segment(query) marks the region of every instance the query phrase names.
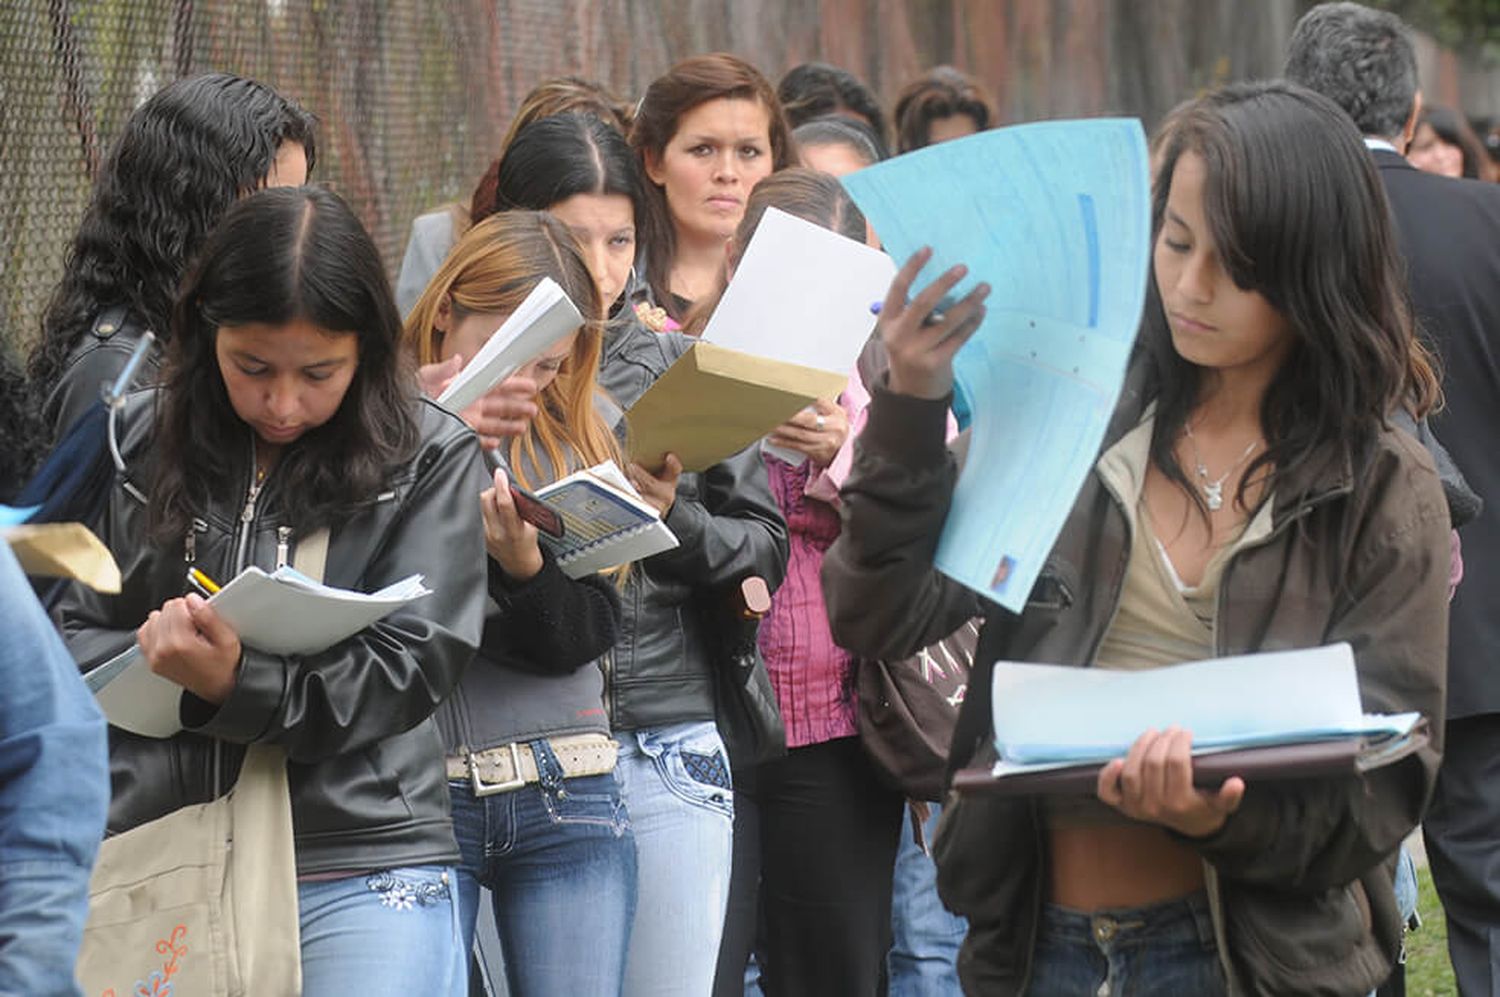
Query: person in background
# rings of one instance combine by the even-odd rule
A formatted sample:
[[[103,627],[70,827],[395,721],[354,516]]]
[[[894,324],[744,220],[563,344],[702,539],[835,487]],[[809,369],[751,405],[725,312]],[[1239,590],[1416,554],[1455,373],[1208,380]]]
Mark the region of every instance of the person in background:
[[[570,579],[516,511],[508,481],[533,490],[587,467],[621,457],[613,429],[621,414],[597,389],[602,322],[599,294],[584,257],[560,219],[539,212],[511,211],[488,217],[462,236],[408,318],[404,339],[420,364],[458,355],[471,358],[544,277],[556,281],[585,317],[585,324],[517,372],[537,385],[537,413],[524,434],[506,439],[496,451],[493,487],[480,496],[488,561],[488,613],[477,658],[436,716],[445,747],[455,832],[462,855],[458,883],[464,938],[473,945],[481,885],[490,891],[510,997],[564,993],[578,997],[615,997],[620,991],[636,897],[636,852],[615,769],[617,745],[611,740],[598,661],[617,641],[620,610],[616,572]],[[585,115],[566,115],[537,122],[507,152],[507,160],[528,148],[535,130],[550,130],[566,118],[607,131],[607,126]]]
[[[906,153],[935,143],[963,137],[996,126],[998,119],[993,100],[978,80],[950,66],[938,66],[910,83],[898,95],[894,111],[897,153]]]
[[[645,499],[658,507],[681,546],[635,564],[626,578],[620,639],[604,659],[607,718],[621,748],[617,765],[635,839],[638,868],[638,899],[623,994],[703,997],[711,987],[729,887],[734,801],[727,750],[715,724],[714,682],[719,672],[718,641],[699,605],[749,575],[759,575],[774,589],[784,574],[788,539],[757,450],[751,448],[699,473],[684,473],[673,456],[655,473],[632,463],[626,472]],[[589,122],[568,118],[534,124],[515,138],[501,173],[495,201],[509,210],[547,210],[602,251],[584,251],[603,301],[613,301],[627,286],[631,266],[627,254],[607,252],[609,236],[635,227],[644,195],[635,155],[615,131]],[[613,401],[626,410],[693,342],[679,333],[658,334],[645,328],[633,308],[619,308],[606,327],[599,383]]]
[[[1431,417],[1432,430],[1485,503],[1475,519],[1462,527],[1464,577],[1451,604],[1444,758],[1423,828],[1427,856],[1448,926],[1448,948],[1461,994],[1493,993],[1500,985],[1500,802],[1493,762],[1500,754],[1500,684],[1494,680],[1493,660],[1500,641],[1500,463],[1493,444],[1494,427],[1500,424],[1500,371],[1495,362],[1495,333],[1500,321],[1500,187],[1442,177],[1416,169],[1402,155],[1417,128],[1421,102],[1415,51],[1405,26],[1396,16],[1350,2],[1316,6],[1299,21],[1288,47],[1286,76],[1333,99],[1361,131],[1384,187],[1409,278],[1409,294],[1424,336],[1438,353],[1443,371],[1444,407]]]
[[[637,154],[646,183],[646,213],[638,222],[648,305],[666,312],[661,322],[652,317],[653,327],[664,328],[666,318],[683,323],[695,300],[712,292],[723,266],[723,248],[741,219],[748,194],[762,177],[796,162],[787,119],[770,84],[753,66],[733,55],[717,53],[684,59],[647,87],[631,130],[630,141]]]
[[[0,332],[0,442],[0,494],[0,504],[9,504],[25,485],[40,462],[48,436],[35,409],[23,363],[4,335]]]
[[[151,671],[181,687],[181,732],[162,740],[111,729],[111,830],[121,832],[232,788],[247,744],[272,743],[286,750],[295,851],[304,995],[465,994],[467,953],[460,937],[454,866],[460,858],[450,819],[441,741],[432,715],[456,685],[480,641],[486,573],[479,502],[487,478],[474,436],[455,416],[422,399],[399,346],[401,327],[379,252],[348,206],[330,191],[305,187],[261,191],[236,204],[209,238],[178,296],[164,380],[158,388],[133,394],[118,412],[123,472],[115,477],[98,533],[122,569],[122,593],[107,597],[72,586],[59,614],[69,650],[85,671],[137,642]],[[226,583],[252,564],[268,571],[296,562],[299,546],[326,538],[324,582],[368,592],[420,574],[430,592],[325,650],[280,656],[245,646],[206,600],[185,590],[188,567]]]
[[[0,542],[0,682],[0,701],[0,993],[55,997],[83,997],[73,974],[83,934],[91,869],[104,833],[110,790],[104,719],[7,544]]]
[[[813,119],[797,126],[792,133],[801,165],[838,177],[881,161],[884,157],[875,133],[863,123],[846,117],[832,116]]]
[[[967,992],[991,994],[1368,993],[1388,976],[1403,942],[1392,880],[1399,846],[1421,817],[1441,756],[1450,543],[1447,503],[1430,456],[1388,417],[1402,407],[1420,417],[1441,395],[1410,316],[1391,220],[1377,173],[1349,119],[1330,100],[1287,82],[1232,85],[1204,96],[1177,121],[1152,196],[1152,266],[1139,348],[1102,447],[1022,614],[1009,614],[935,571],[931,551],[949,507],[956,466],[942,443],[953,356],[979,323],[984,283],[930,326],[930,310],[965,274],[952,267],[908,301],[908,292],[931,252],[919,251],[899,272],[879,317],[890,364],[887,387],[877,387],[844,492],[845,528],[825,559],[824,579],[835,636],[862,654],[906,655],[978,614],[987,619],[954,742],[952,766],[992,764],[989,678],[996,659],[1123,669],[1348,641],[1365,710],[1380,713],[1420,712],[1432,721],[1434,742],[1387,767],[1348,776],[1289,782],[1235,778],[1199,790],[1192,782],[1190,728],[1143,732],[1125,756],[1102,767],[1092,794],[1069,797],[962,796],[945,811],[936,846],[942,898],[971,924],[959,965]]]
[[[936,893],[936,869],[931,856],[912,834],[902,833],[898,847],[891,900],[891,943],[886,964],[889,997],[937,997],[961,993],[956,968],[957,954],[967,928],[964,919],[945,910]],[[858,124],[842,118],[821,118],[800,126],[793,132],[804,165],[837,177],[875,163],[876,152]],[[854,427],[860,427],[872,384],[850,384],[859,390],[846,392],[841,400]],[[924,840],[932,841],[943,809],[939,802],[928,801],[923,818],[914,802],[913,819],[921,818]],[[827,468],[823,474],[835,492],[849,469],[847,456],[836,467]],[[867,355],[880,358],[883,367],[884,349],[867,350]],[[866,241],[875,245],[874,231],[867,226]]]
[[[477,183],[468,202],[454,201],[415,218],[396,282],[396,300],[402,315],[408,315],[455,243],[471,227],[496,210],[494,198],[500,163],[515,136],[530,123],[558,114],[573,112],[590,114],[626,135],[631,121],[631,108],[602,84],[573,76],[563,76],[542,81],[525,96],[501,141],[499,151]]]
[[[758,881],[760,933],[755,953],[766,995],[873,995],[878,992],[890,943],[893,872],[904,808],[902,794],[888,786],[859,742],[853,694],[853,659],[832,638],[819,579],[824,554],[840,530],[827,471],[849,436],[850,414],[834,400],[819,400],[772,433],[769,441],[806,458],[795,465],[769,452],[762,456],[791,540],[787,576],[760,628],[759,642],[786,729],[787,756],[761,764],[737,799],[735,851],[749,854],[738,866],[731,894],[745,898],[732,904],[719,982],[732,985],[741,979],[755,934]],[[695,314],[704,322],[768,207],[773,207],[862,242],[867,222],[834,176],[808,168],[791,168],[763,179],[751,193],[744,219],[727,247],[725,274],[714,294]]]
[[[1490,181],[1494,179],[1494,168],[1487,151],[1462,116],[1452,109],[1438,105],[1427,105],[1422,108],[1416,131],[1407,149],[1407,159],[1419,169],[1445,176]]]
[[[869,128],[878,151],[876,159],[884,159],[887,155],[887,127],[885,115],[879,100],[870,88],[848,71],[822,62],[810,62],[793,67],[782,78],[777,87],[777,95],[783,106],[790,126],[794,129],[816,119],[834,117],[858,122]]]
[[[85,410],[99,401],[101,387],[114,381],[145,331],[153,331],[159,339],[138,382],[153,383],[169,333],[172,304],[188,266],[216,223],[237,200],[260,188],[304,184],[316,160],[315,128],[310,114],[266,84],[230,74],[212,73],[172,82],[131,113],[98,174],[87,208],[69,248],[62,277],[47,306],[41,334],[27,365],[36,405],[54,441],[60,438]]]

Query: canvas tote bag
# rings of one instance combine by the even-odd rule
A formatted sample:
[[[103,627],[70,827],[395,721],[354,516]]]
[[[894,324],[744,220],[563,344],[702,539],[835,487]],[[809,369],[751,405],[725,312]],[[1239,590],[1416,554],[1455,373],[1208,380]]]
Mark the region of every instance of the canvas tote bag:
[[[89,910],[76,973],[87,997],[296,997],[301,991],[299,920],[293,831],[284,751],[273,745],[253,744],[247,748],[237,783],[227,795],[207,803],[190,805],[104,841],[91,877]],[[293,567],[316,580],[322,580],[328,541],[326,529],[299,542]]]

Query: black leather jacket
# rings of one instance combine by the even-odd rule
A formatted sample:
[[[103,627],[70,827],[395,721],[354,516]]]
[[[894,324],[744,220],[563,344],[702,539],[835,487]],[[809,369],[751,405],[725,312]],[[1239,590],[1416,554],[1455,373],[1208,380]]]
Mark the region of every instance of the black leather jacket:
[[[485,569],[478,496],[487,481],[475,436],[457,418],[426,401],[420,403],[421,443],[411,462],[393,469],[384,491],[341,516],[332,528],[324,578],[331,585],[368,592],[418,572],[433,592],[325,651],[303,656],[274,656],[246,648],[234,691],[217,709],[187,692],[182,697],[183,732],[165,741],[139,737],[111,728],[111,830],[118,832],[191,803],[202,802],[231,787],[248,742],[278,743],[286,749],[299,875],[456,861],[440,739],[431,715],[457,682],[478,644],[484,609]],[[162,546],[145,542],[147,509],[137,494],[149,494],[155,390],[132,395],[119,418],[125,474],[117,476],[99,532],[121,565],[122,595],[104,596],[75,585],[61,606],[65,637],[80,667],[89,668],[129,645],[139,624],[166,600],[183,594],[187,544]],[[279,497],[274,470],[252,510],[244,493],[219,497],[195,522],[191,561],[221,581],[252,563],[268,570],[295,557],[296,534],[278,519]],[[252,471],[249,430],[238,475],[248,485]]]
[[[89,332],[84,334],[70,352],[65,366],[43,405],[42,413],[55,439],[60,439],[79,417],[101,399],[101,389],[115,380],[126,366],[133,351],[147,330],[141,319],[123,305],[103,309],[94,319]],[[134,377],[134,384],[144,387],[156,384],[164,350],[159,342],[151,348]]]
[[[714,669],[718,667],[716,641],[707,633],[702,618],[702,600],[720,600],[725,589],[749,575],[759,575],[773,590],[783,579],[788,555],[787,529],[770,489],[759,447],[754,445],[702,473],[681,475],[676,501],[665,520],[681,545],[637,564],[624,593],[620,640],[604,660],[607,675],[606,698],[612,730],[625,730],[714,717]],[[611,323],[606,335],[599,379],[602,388],[626,410],[693,342],[678,333],[650,333],[630,313]]]

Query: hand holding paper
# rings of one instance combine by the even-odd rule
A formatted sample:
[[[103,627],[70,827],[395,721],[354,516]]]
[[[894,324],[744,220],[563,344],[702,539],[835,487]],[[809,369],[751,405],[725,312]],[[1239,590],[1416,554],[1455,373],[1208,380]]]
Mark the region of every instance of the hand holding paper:
[[[889,359],[889,386],[893,392],[929,399],[944,399],[954,387],[953,359],[979,327],[985,316],[984,301],[990,291],[989,284],[979,283],[962,300],[943,313],[940,321],[928,323],[939,303],[969,272],[963,263],[949,268],[908,301],[913,283],[932,255],[932,250],[924,247],[907,260],[893,281],[881,308],[879,328]]]
[[[242,651],[239,637],[206,600],[195,593],[169,601],[152,613],[136,633],[144,659],[153,673],[187,689],[210,703],[222,703],[232,690]]]

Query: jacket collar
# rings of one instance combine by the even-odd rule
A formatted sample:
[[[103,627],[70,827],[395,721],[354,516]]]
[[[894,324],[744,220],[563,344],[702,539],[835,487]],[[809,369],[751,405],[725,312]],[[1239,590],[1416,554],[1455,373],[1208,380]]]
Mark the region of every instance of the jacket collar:
[[[1396,169],[1413,170],[1417,169],[1404,157],[1392,150],[1380,148],[1371,149],[1371,155],[1378,169]]]

